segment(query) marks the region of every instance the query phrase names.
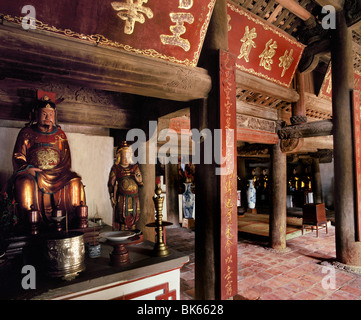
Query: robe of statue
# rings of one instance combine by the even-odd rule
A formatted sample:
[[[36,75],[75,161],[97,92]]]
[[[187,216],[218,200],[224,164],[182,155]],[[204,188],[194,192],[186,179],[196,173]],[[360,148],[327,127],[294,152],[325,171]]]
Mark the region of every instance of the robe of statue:
[[[115,230],[130,230],[135,228],[135,224],[139,219],[140,211],[140,207],[138,191],[138,187],[143,185],[141,173],[137,164],[134,165],[130,164],[126,167],[124,167],[119,164],[115,164],[111,169],[109,176],[108,187],[111,197],[114,197],[114,201],[113,228]]]
[[[38,129],[37,125],[32,125],[22,129],[19,133],[14,149],[13,156],[14,175],[13,178],[14,189],[16,202],[20,205],[20,210],[24,211],[29,210],[32,205],[41,212],[44,220],[48,219],[56,206],[68,213],[70,220],[74,218],[75,211],[75,207],[79,205],[82,200],[85,204],[85,197],[84,188],[81,182],[81,178],[75,172],[71,171],[71,157],[67,137],[60,127],[54,126],[52,132],[43,132]],[[30,167],[40,168],[42,172],[37,172],[35,177],[27,173],[26,169]]]

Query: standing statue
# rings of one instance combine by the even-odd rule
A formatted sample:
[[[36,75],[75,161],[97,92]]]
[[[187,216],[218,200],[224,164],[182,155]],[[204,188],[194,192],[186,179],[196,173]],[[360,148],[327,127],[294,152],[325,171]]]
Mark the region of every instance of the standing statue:
[[[75,209],[82,201],[85,205],[85,195],[84,188],[79,175],[71,170],[71,157],[70,150],[67,138],[65,134],[56,122],[56,105],[46,95],[37,102],[32,112],[30,122],[19,132],[14,149],[12,158],[13,162],[14,172],[10,185],[14,194],[15,200],[18,205],[19,219],[26,219],[26,215],[29,210],[34,209],[39,210],[44,221],[48,222],[53,210],[60,209],[68,213],[69,227],[75,220]]]
[[[113,230],[134,230],[140,214],[140,207],[138,191],[138,187],[143,185],[142,176],[141,172],[137,164],[132,164],[132,151],[125,141],[121,145],[117,150],[116,162],[112,167],[109,175],[108,188],[113,208]]]

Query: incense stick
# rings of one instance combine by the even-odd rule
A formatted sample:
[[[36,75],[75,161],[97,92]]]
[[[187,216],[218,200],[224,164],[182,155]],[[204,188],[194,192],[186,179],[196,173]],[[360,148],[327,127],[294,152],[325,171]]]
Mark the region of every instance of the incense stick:
[[[94,214],[94,219],[93,234],[93,243],[95,247],[95,216]]]

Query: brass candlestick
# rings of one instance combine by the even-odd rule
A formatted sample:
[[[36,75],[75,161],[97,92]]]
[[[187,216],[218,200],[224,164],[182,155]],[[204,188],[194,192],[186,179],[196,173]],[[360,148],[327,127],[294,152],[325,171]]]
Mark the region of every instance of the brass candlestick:
[[[29,210],[28,214],[28,218],[30,226],[30,232],[32,235],[36,235],[39,233],[39,229],[40,213],[39,211],[35,209],[34,205],[31,205],[31,210]]]
[[[154,224],[150,224],[150,226],[155,226],[156,234],[156,241],[153,252],[158,257],[164,257],[170,255],[170,253],[164,241],[164,237],[163,228],[164,227],[162,219],[163,217],[162,210],[163,212],[163,207],[164,197],[161,196],[162,191],[159,185],[158,185],[155,190],[156,195],[153,199],[155,205],[156,215],[155,223]]]

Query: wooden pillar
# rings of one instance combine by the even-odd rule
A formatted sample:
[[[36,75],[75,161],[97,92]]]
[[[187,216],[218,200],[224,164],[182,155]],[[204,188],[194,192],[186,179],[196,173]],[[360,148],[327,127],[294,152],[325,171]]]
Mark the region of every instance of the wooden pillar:
[[[361,243],[355,241],[355,210],[354,171],[353,150],[351,104],[351,90],[353,87],[353,59],[351,30],[348,29],[343,11],[336,11],[336,22],[337,28],[332,30],[331,47],[332,71],[332,100],[333,122],[334,164],[335,191],[334,196],[336,235],[336,259],[343,264],[361,266]]]
[[[146,227],[146,224],[150,223],[155,221],[155,209],[153,199],[154,194],[155,196],[155,165],[150,160],[145,164],[138,164],[141,171],[144,185],[139,189],[140,207],[141,212],[140,217],[138,224],[139,229],[142,231],[144,239],[155,243],[155,228]],[[148,141],[140,148],[139,152],[146,152],[148,160],[149,149],[150,142]]]
[[[167,208],[167,221],[173,223],[173,226],[179,226],[179,215],[178,192],[178,165],[169,163],[165,165],[166,194]]]
[[[292,111],[291,124],[293,125],[305,123],[307,122],[306,110],[305,105],[305,85],[304,74],[299,72],[297,69],[295,76],[297,93],[298,91],[299,95],[299,100],[293,103],[292,104]]]
[[[313,183],[312,187],[314,203],[321,203],[323,202],[322,195],[322,186],[320,168],[319,164],[321,160],[317,157],[313,157],[312,160],[312,167]]]
[[[196,164],[196,171],[195,178],[196,190],[195,253],[195,291],[196,299],[207,300],[224,299],[224,282],[232,287],[231,294],[235,294],[232,289],[237,288],[237,249],[233,255],[225,257],[225,247],[223,247],[225,240],[230,234],[230,230],[224,228],[224,215],[221,199],[225,192],[221,187],[223,177],[215,174],[217,166],[212,153],[212,164],[205,164],[202,159],[205,153],[211,150],[205,150],[205,143],[200,143],[200,164]],[[191,108],[191,127],[199,130],[208,129],[212,132],[213,139],[212,144],[214,148],[217,143],[214,132],[221,127],[220,62],[220,49],[227,50],[228,46],[226,0],[217,0],[215,6],[202,50],[199,66],[207,69],[212,81],[212,87],[207,100],[197,101]],[[237,232],[232,232],[233,238],[228,242],[237,245]],[[226,274],[222,273],[226,262],[233,263],[227,266],[229,272]],[[232,176],[236,183],[236,170]],[[236,220],[231,228],[238,226]],[[235,219],[238,219],[235,205]],[[228,218],[234,219],[233,212]],[[233,200],[236,200],[236,188]],[[227,296],[229,294],[227,286]]]
[[[271,184],[272,208],[270,218],[269,230],[270,240],[270,246],[276,250],[282,250],[286,249],[287,204],[287,163],[286,154],[281,152],[280,143],[281,139],[279,142],[272,146],[271,163]]]

